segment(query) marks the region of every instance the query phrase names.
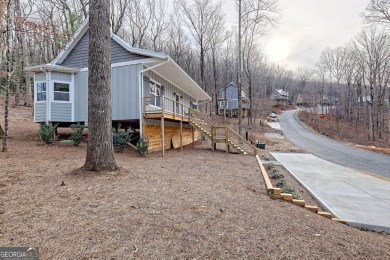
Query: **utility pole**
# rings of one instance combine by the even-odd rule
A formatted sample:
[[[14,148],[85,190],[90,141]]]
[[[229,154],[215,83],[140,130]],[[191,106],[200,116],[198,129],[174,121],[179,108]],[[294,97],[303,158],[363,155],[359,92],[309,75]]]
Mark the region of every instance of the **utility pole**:
[[[238,0],[239,4],[239,9],[238,14],[239,12],[238,23],[238,108],[239,128],[239,135],[242,135],[242,85],[241,81],[242,67],[242,60],[241,55],[242,57],[241,38],[241,26],[242,4],[242,0]]]

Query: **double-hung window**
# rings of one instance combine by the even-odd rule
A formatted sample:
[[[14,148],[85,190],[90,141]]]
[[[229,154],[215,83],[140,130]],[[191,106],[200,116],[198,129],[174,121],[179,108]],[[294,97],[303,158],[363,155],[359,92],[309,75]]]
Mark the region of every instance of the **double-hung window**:
[[[161,105],[160,94],[161,96],[161,86],[158,84],[152,81],[150,81],[149,85],[150,91],[150,95],[155,97],[156,98],[152,99],[150,104],[156,106],[156,107],[160,107]]]
[[[69,101],[70,95],[69,96],[70,90],[70,84],[68,83],[61,83],[55,82],[54,85],[54,101]]]
[[[47,91],[46,87],[46,83],[44,82],[38,82],[36,85],[36,93],[37,97],[36,101],[46,101],[46,91]]]

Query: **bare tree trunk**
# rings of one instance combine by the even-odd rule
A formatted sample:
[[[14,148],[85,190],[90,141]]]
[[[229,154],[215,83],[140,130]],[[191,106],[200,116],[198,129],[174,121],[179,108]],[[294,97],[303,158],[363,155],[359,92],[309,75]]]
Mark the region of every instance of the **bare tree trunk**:
[[[238,111],[239,135],[242,135],[242,114],[241,116],[242,110],[242,81],[241,83],[242,77],[242,41],[241,37],[242,37],[241,33],[242,29],[242,0],[239,0],[239,8],[238,15],[239,13],[238,24],[238,68],[237,72],[238,76]]]
[[[212,60],[213,66],[213,72],[214,88],[215,104],[216,114],[218,114],[218,77],[216,65],[216,51],[214,48],[212,51],[212,56],[213,62]]]
[[[111,38],[110,31],[110,1],[100,0],[90,1],[89,34],[89,58],[88,95],[89,139],[86,160],[83,169],[89,171],[114,171],[118,169],[113,155],[112,130],[111,76],[110,45]]]
[[[254,115],[253,107],[254,109],[253,102],[253,86],[252,73],[250,72],[248,76],[248,86],[249,102],[248,121],[250,125],[253,124],[254,120],[253,121]],[[248,70],[249,71],[250,71],[249,67]]]
[[[373,107],[374,101],[373,99],[374,95],[372,94],[370,94],[371,98],[371,100],[368,105],[368,109],[369,125],[368,129],[369,133],[368,132],[369,141],[372,142],[374,141],[374,117],[373,115],[374,111]]]
[[[26,91],[25,106],[30,107],[32,106],[33,101],[32,86],[31,82],[31,78],[28,72],[26,72]],[[24,66],[27,67],[30,65],[29,58],[29,51],[27,47],[26,34],[26,30],[25,26],[24,26],[22,34],[22,49],[24,54],[23,56],[24,62]]]
[[[15,88],[15,106],[19,106],[20,104],[20,100],[22,76],[22,70],[23,70],[21,58],[23,54],[21,47],[21,25],[20,27],[21,21],[20,0],[15,0],[15,15],[16,13],[15,25],[16,31],[15,29],[14,46],[15,60],[17,65],[16,67]]]
[[[11,35],[12,35],[11,31],[12,27],[11,10],[12,1],[9,0],[7,3],[6,26],[6,63],[7,75],[6,79],[5,98],[5,105],[4,124],[3,143],[2,152],[7,152],[8,150],[8,141],[9,113],[9,93],[11,78],[11,64],[12,60],[11,53],[10,47],[11,49]]]

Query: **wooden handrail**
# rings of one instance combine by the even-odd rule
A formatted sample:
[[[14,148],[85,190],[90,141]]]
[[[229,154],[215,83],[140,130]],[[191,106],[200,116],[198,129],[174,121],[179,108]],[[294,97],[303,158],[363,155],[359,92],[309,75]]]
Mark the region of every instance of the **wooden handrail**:
[[[250,143],[243,137],[229,127],[221,126],[217,126],[212,122],[203,114],[197,110],[191,109],[190,112],[192,120],[196,122],[200,125],[203,122],[202,126],[210,133],[211,137],[211,138],[215,138],[216,133],[216,129],[221,129],[225,128],[226,134],[224,135],[228,137],[226,141],[227,142],[229,141],[236,144],[238,146],[241,142],[250,147],[256,155],[256,152],[257,148],[255,147]],[[244,150],[248,150],[248,147],[247,149]]]
[[[175,101],[175,100],[165,96],[150,96],[148,97],[144,97],[143,108],[144,106],[144,114],[151,111],[158,111],[163,110],[163,112],[168,112],[173,113],[176,115],[180,115],[181,117],[185,116],[185,110],[189,112],[191,108],[188,106],[180,102]],[[151,100],[159,98],[160,98],[161,106],[161,108],[159,109],[147,109],[147,100]],[[167,110],[167,104],[168,104],[171,103],[172,105],[172,111]],[[179,111],[176,111],[176,104],[179,105]],[[162,101],[164,100],[165,102]]]
[[[212,127],[215,127],[214,123],[204,116],[203,114],[196,110],[192,109],[190,109],[190,113],[193,113],[197,115],[201,119],[207,123]]]
[[[252,147],[252,150],[253,148],[255,152],[256,151],[256,147],[255,147],[244,138],[232,129],[230,127],[229,129],[231,133],[232,133],[242,141],[248,145]]]

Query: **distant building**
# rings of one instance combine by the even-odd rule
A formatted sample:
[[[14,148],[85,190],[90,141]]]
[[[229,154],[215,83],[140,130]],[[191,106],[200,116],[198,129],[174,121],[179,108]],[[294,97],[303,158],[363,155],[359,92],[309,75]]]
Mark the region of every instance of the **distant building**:
[[[237,116],[238,114],[238,92],[239,94],[238,86],[232,82],[220,90],[220,97],[218,103],[218,114],[224,115],[224,111],[226,108],[226,115],[232,117]],[[243,115],[244,114],[245,116],[248,112],[250,106],[249,105],[249,100],[247,96],[247,92],[245,88],[240,89],[241,90]]]
[[[363,102],[361,103],[371,103],[372,100],[371,95],[366,95],[368,96],[358,97],[358,98],[357,102],[359,103]]]
[[[335,105],[338,101],[338,98],[331,96],[324,96],[323,98],[323,102],[322,104],[327,106],[331,106]]]
[[[276,89],[272,92],[271,96],[271,100],[279,102],[286,102],[291,103],[290,97],[288,92],[287,92],[282,89]]]

